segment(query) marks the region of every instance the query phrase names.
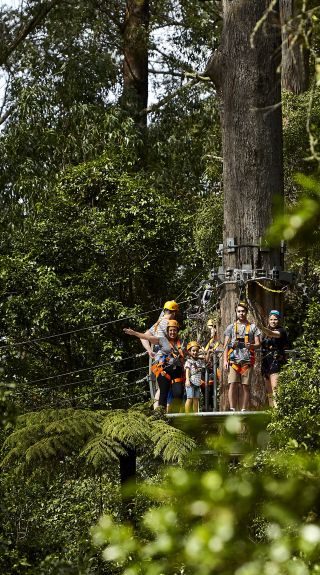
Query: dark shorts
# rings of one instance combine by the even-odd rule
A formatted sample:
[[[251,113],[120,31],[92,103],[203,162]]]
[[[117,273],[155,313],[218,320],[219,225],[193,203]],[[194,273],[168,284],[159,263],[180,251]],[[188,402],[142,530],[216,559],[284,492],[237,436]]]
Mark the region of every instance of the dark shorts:
[[[285,365],[286,361],[284,360],[271,357],[265,357],[262,361],[262,367],[261,365],[262,374],[265,378],[272,374],[279,373],[284,365]]]

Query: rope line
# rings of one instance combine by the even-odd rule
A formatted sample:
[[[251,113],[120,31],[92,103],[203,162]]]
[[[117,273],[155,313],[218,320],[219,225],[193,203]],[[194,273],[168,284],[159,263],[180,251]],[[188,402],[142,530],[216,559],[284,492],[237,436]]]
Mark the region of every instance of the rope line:
[[[76,399],[82,399],[85,397],[80,397],[78,398],[70,398],[69,400],[65,398],[64,401],[64,405],[62,406],[61,407],[60,402],[55,404],[49,403],[43,405],[36,409],[31,411],[41,411],[42,409],[49,408],[53,408],[59,406],[58,408],[60,408],[66,406]],[[148,393],[148,391],[145,387],[144,389],[142,389],[138,392],[133,394],[121,396],[118,396],[106,401],[109,402],[120,401],[124,399],[128,399],[142,394],[143,393]],[[141,380],[137,380],[139,381],[133,383],[137,383]]]
[[[96,381],[92,378],[88,378],[90,379],[63,384],[57,386],[51,387],[39,388],[43,391],[54,391],[58,389],[72,387],[73,385],[77,385],[86,383],[87,384]],[[125,385],[130,385],[134,383],[141,383],[139,382],[145,379],[144,377],[142,380],[138,380],[135,382],[131,382],[123,384]],[[141,368],[137,368],[134,370],[128,370],[131,371],[137,371],[140,369],[146,369],[146,366],[142,366]],[[114,387],[108,389],[115,389],[119,387],[119,385],[118,385]],[[116,375],[120,375],[119,373],[117,374],[112,374],[112,377],[115,377]]]
[[[102,366],[109,365],[109,361],[89,368],[84,368],[76,371],[63,373],[64,374],[58,374],[54,376],[48,376],[47,378],[43,378],[35,380],[24,382],[24,385],[29,385],[31,384],[49,380],[50,379],[54,379],[54,378],[82,372],[95,369]],[[147,368],[149,366],[142,366],[140,367],[112,374],[112,377],[136,371],[143,368]],[[61,384],[61,386],[54,386],[57,387],[63,387],[71,384]],[[80,381],[78,382],[71,382],[74,383],[81,383]],[[49,388],[47,389],[51,389],[53,388]]]
[[[7,348],[16,347],[39,342],[71,334],[98,328],[99,327],[104,327],[108,325],[115,324],[127,320],[141,316],[148,315],[156,311],[160,311],[164,308],[157,307],[150,310],[134,314],[120,318],[101,323],[86,327],[76,329],[46,336],[25,340],[21,342],[15,342],[7,344],[0,346],[0,351]],[[189,300],[186,300],[178,302],[180,306],[185,303],[189,303]]]
[[[82,372],[98,368],[99,367],[107,365],[114,365],[121,362],[122,361],[133,359],[140,357],[141,357],[147,354],[147,351],[136,354],[127,358],[121,358],[118,360],[113,361],[115,362],[105,362],[101,364],[98,364],[94,366],[86,368],[81,368],[81,369],[54,375],[43,378],[35,379],[37,380],[32,380],[25,382],[22,383],[27,384],[31,384],[43,381],[46,381],[50,379],[54,379],[55,378]]]
[[[203,274],[203,271],[201,271],[187,286],[177,297],[177,300],[186,292],[189,287],[191,287],[196,280]],[[186,303],[184,302],[176,302],[179,303]],[[198,298],[193,298],[196,299]],[[188,301],[187,299],[186,301]]]
[[[282,289],[278,290],[273,289],[269,288],[266,286],[260,283],[259,281],[255,280],[254,281],[255,283],[265,290],[274,293],[283,293],[288,289],[287,286],[284,286]]]

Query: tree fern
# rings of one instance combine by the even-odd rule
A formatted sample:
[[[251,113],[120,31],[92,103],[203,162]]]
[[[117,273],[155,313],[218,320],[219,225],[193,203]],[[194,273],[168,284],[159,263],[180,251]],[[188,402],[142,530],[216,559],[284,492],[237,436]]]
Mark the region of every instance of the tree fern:
[[[196,443],[182,431],[171,426],[165,421],[151,419],[151,431],[150,436],[153,446],[154,454],[157,456],[161,456],[166,463],[182,463],[183,461],[190,451],[196,448]]]
[[[102,470],[110,463],[118,462],[118,456],[126,454],[126,450],[115,440],[108,438],[103,434],[99,434],[88,442],[80,453],[80,456],[84,457],[88,465],[92,465],[96,469]]]
[[[58,410],[47,410],[26,414],[18,418],[17,429],[5,440],[2,467],[16,465],[20,470],[26,468],[31,469],[45,466],[52,470],[55,462],[63,460],[66,456],[74,454],[96,469],[102,469],[111,463],[117,462],[119,457],[126,454],[126,448],[133,449],[139,454],[149,454],[150,458],[161,457],[165,462],[180,463],[191,450],[195,448],[195,442],[181,431],[169,425],[162,413],[153,411],[150,416],[150,405],[134,405],[130,410],[98,411],[68,409]]]
[[[118,410],[110,412],[105,418],[102,426],[103,434],[119,441],[130,448],[140,448],[146,446],[149,440],[150,442],[150,424],[147,416],[143,413],[136,410],[129,409],[128,411]]]

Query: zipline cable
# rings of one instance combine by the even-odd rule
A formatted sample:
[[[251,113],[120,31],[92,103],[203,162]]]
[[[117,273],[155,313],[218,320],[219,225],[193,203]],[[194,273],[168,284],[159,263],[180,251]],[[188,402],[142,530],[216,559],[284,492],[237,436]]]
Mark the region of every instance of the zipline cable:
[[[65,398],[61,401],[64,401],[65,405],[61,406],[60,407],[60,402],[55,404],[49,403],[40,406],[34,410],[32,411],[39,411],[46,408],[54,408],[58,406],[59,406],[59,409],[65,407],[66,405],[65,401],[69,404],[76,399],[80,399],[78,398],[71,398],[69,399]],[[143,393],[148,393],[148,389],[141,389],[140,391],[134,394],[126,395],[122,396],[118,396],[109,400],[106,400],[108,404],[109,402],[119,401],[140,395]],[[143,380],[137,380],[138,381],[134,382],[135,384]],[[24,412],[26,413],[30,413],[30,411],[28,412]],[[146,378],[148,377],[147,375]]]
[[[177,301],[194,283],[203,273],[203,271],[201,271],[184,289],[177,297]],[[186,303],[184,302],[179,302],[179,301],[176,303]],[[187,300],[185,301],[189,302],[189,300]],[[196,299],[198,298],[194,298],[192,299]]]
[[[49,380],[49,379],[53,379],[57,377],[61,377],[63,376],[86,371],[96,369],[99,367],[106,366],[104,365],[109,365],[109,361],[105,363],[99,364],[90,368],[83,368],[83,369],[72,372],[68,372],[54,376],[49,376],[49,377],[36,380],[24,382],[24,385],[29,385],[31,384]],[[140,367],[116,373],[112,373],[112,377],[113,377],[136,371],[144,368],[146,369],[150,366],[140,366]],[[68,384],[61,384],[61,387],[67,386],[71,384],[70,383]],[[60,386],[56,386],[51,388],[47,388],[49,389],[53,389],[56,387],[60,387]],[[80,379],[79,382],[75,382],[80,384]]]
[[[30,339],[20,342],[15,342],[7,344],[0,346],[0,351],[9,348],[13,347],[17,347],[51,339],[84,331],[88,331],[100,327],[104,327],[108,325],[114,324],[128,320],[134,318],[150,314],[156,311],[160,311],[164,308],[157,307],[150,310],[134,314],[124,317],[97,324],[91,326],[85,327],[50,335],[32,339]],[[176,302],[180,305],[185,303],[189,303],[190,300],[184,300],[186,301]]]
[[[36,388],[40,391],[54,391],[58,389],[71,387],[74,386],[85,384],[87,384],[91,382],[99,383],[93,378],[89,378],[89,379],[70,382],[65,384],[60,384],[56,386],[41,387],[41,386]],[[140,368],[136,368],[133,370],[127,370],[130,371],[137,371],[140,369],[146,369],[146,366],[141,366]],[[124,373],[126,372],[119,372],[121,373],[112,374],[112,378],[113,377],[117,376]]]

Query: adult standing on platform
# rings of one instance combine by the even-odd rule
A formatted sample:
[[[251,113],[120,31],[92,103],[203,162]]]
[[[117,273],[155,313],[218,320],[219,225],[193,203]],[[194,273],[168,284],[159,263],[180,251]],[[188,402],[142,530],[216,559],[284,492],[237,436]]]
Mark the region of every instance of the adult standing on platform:
[[[228,382],[229,386],[228,395],[230,410],[235,411],[236,409],[239,387],[241,392],[241,411],[246,411],[249,407],[249,397],[250,385],[255,357],[254,350],[260,346],[260,338],[261,332],[255,324],[249,322],[247,318],[248,308],[246,302],[239,302],[236,312],[237,319],[234,323],[229,325],[225,330],[224,351],[224,369],[228,371]]]
[[[167,331],[168,321],[175,319],[179,310],[179,304],[173,300],[168,300],[164,305],[163,310],[160,315],[156,323],[151,326],[145,333],[145,335],[150,335],[158,337],[166,337]],[[151,358],[155,358],[155,354],[151,346],[150,342],[146,339],[141,339],[141,343],[148,353]]]
[[[178,411],[181,406],[184,392],[184,383],[185,379],[183,366],[184,362],[184,355],[178,335],[179,329],[179,323],[175,320],[169,320],[168,323],[166,336],[160,337],[138,332],[130,328],[124,328],[124,332],[129,335],[134,336],[142,340],[146,339],[152,344],[159,346],[156,356],[153,370],[157,378],[157,382],[160,390],[159,406],[166,409],[169,390],[171,390],[173,396],[172,411]]]
[[[262,341],[262,372],[265,381],[268,398],[269,407],[274,407],[275,403],[274,397],[278,382],[279,373],[284,364],[286,363],[285,350],[288,346],[288,336],[286,330],[280,326],[280,312],[277,310],[270,310],[268,318],[268,327],[259,324],[259,326],[264,335]]]

